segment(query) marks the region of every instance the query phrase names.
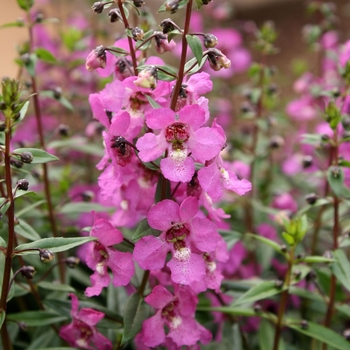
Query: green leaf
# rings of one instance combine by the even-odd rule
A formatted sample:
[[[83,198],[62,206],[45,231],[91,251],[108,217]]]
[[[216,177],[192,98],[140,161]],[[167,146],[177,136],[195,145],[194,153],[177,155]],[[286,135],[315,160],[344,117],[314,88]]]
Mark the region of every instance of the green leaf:
[[[20,8],[24,10],[25,11],[29,11],[33,5],[34,4],[34,0],[17,0],[17,2]]]
[[[74,111],[74,107],[73,106],[69,101],[69,100],[62,95],[59,98],[55,97],[55,92],[51,90],[43,90],[45,91],[40,91],[40,95],[45,97],[50,98],[55,100],[71,111]]]
[[[233,303],[231,306],[237,306],[242,304],[253,303],[256,301],[272,297],[273,296],[282,292],[284,288],[277,288],[276,285],[275,281],[263,281],[256,286],[252,287],[248,292],[235,301]]]
[[[315,146],[319,146],[322,142],[321,135],[319,134],[302,134],[301,137],[301,143],[308,144]]]
[[[267,320],[263,319],[260,324],[258,333],[260,348],[260,350],[269,350],[273,349],[274,338],[275,334],[275,327]],[[284,350],[284,345],[281,338],[279,343],[278,350]]]
[[[207,58],[205,57],[203,57],[200,64],[199,65],[196,58],[194,58],[192,59],[186,63],[184,72],[185,71],[187,75],[191,75],[197,72],[203,67],[207,60]],[[191,68],[192,67],[194,68]]]
[[[48,348],[40,348],[35,350],[77,350],[77,348],[67,347],[57,347],[51,348],[52,347]]]
[[[135,335],[141,331],[143,321],[148,318],[148,307],[139,293],[135,293],[131,295],[126,304],[124,312],[124,331],[122,341],[122,345],[131,339],[135,336]]]
[[[129,52],[121,48],[113,46],[109,46],[105,48],[107,48],[109,53],[117,57],[128,55],[129,55]],[[132,38],[132,33],[131,36]],[[131,30],[130,31],[131,33]]]
[[[242,239],[242,235],[240,232],[231,230],[227,230],[219,229],[218,231],[225,241],[227,243],[228,249],[231,249],[236,243],[237,242]]]
[[[273,249],[281,254],[285,255],[286,254],[282,252],[280,244],[276,243],[275,241],[271,240],[259,235],[255,234],[247,233],[246,235],[253,238],[258,240],[268,245],[273,248]]]
[[[316,263],[330,263],[334,262],[334,259],[328,258],[321,256],[309,256],[299,259],[298,259],[294,262]]]
[[[17,148],[19,149],[15,149],[12,153],[16,155],[21,154],[25,152],[29,152],[33,155],[34,159],[32,160],[31,164],[40,164],[59,160],[59,158],[54,155],[50,154],[44,150],[32,148]]]
[[[327,121],[332,129],[335,130],[335,129],[340,121],[341,119],[341,114],[339,109],[333,101],[330,101],[327,106],[325,110]]]
[[[22,219],[19,222],[19,224],[15,226],[15,233],[31,241],[33,241],[41,239],[40,235],[32,228],[32,226]]]
[[[171,81],[175,80],[177,76],[177,72],[170,68],[171,67],[163,66],[159,66],[163,70],[157,70],[157,76],[158,80],[167,81]],[[158,66],[157,67],[158,69]],[[167,74],[168,73],[170,74]]]
[[[28,72],[31,77],[34,77],[35,75],[35,71],[36,67],[37,57],[35,53],[31,53],[25,61],[21,61],[24,66]]]
[[[145,96],[152,107],[153,109],[157,109],[162,107],[152,98],[152,97],[147,94],[145,94]]]
[[[335,251],[334,251],[333,255],[335,260],[333,264],[331,265],[331,269],[333,273],[345,288],[349,291],[350,291],[350,265],[349,260],[343,250],[339,249]]]
[[[44,289],[56,291],[61,291],[69,293],[73,292],[74,293],[76,292],[74,288],[69,285],[57,283],[43,281],[39,283],[38,282],[38,286]]]
[[[6,23],[0,26],[0,28],[16,27],[23,27],[25,25],[23,21],[19,20],[20,21]]]
[[[96,144],[91,143],[90,141],[83,137],[72,137],[70,138],[61,140],[57,140],[50,142],[47,146],[48,149],[59,149],[61,148],[66,149],[69,151],[73,150],[78,151],[82,153],[96,156],[101,157],[104,155],[104,149],[100,146]]]
[[[0,252],[0,290],[2,290],[3,281],[4,273],[5,259],[5,255],[1,250]],[[11,300],[13,296],[15,291],[15,287],[14,283],[13,283],[7,297],[7,301]],[[4,241],[2,237],[0,237],[0,247],[2,247],[6,248],[7,246],[6,242]],[[10,280],[13,276],[12,270],[11,269],[11,273]]]
[[[30,195],[32,197],[36,197],[36,193],[33,191],[26,191],[18,189],[17,190],[14,198],[16,199],[20,197]]]
[[[135,232],[132,237],[132,241],[137,241],[143,237],[146,236],[151,235],[156,236],[156,237],[160,235],[161,231],[157,230],[154,229],[149,226],[147,219],[143,219],[139,224],[135,231]]]
[[[296,216],[300,216],[303,214],[304,214],[313,208],[330,204],[334,203],[333,202],[333,198],[329,197],[325,198],[318,198],[315,204],[309,205],[306,206],[300,209],[295,215]]]
[[[44,326],[56,323],[67,320],[67,317],[62,316],[58,313],[51,311],[47,311],[37,310],[35,311],[29,311],[11,314],[8,314],[7,317],[10,320],[20,322],[24,322],[28,326]]]
[[[197,9],[199,10],[203,5],[203,1],[201,0],[194,0],[196,1]]]
[[[30,243],[22,244],[16,247],[14,253],[19,255],[36,254],[39,252],[35,251],[28,251],[17,253],[17,251],[35,248],[48,249],[55,253],[65,251],[89,242],[96,240],[96,237],[78,237],[70,238],[58,237],[53,238],[46,238],[35,241]]]
[[[98,212],[103,212],[113,209],[94,202],[72,202],[64,205],[59,208],[58,208],[57,212],[61,214],[78,214],[85,213],[93,211]]]
[[[20,117],[17,119],[16,120],[14,124],[17,124],[23,120],[27,112],[29,105],[29,101],[26,101],[20,111]]]
[[[294,324],[299,321],[289,320],[286,325],[287,326],[303,334],[327,344],[338,350],[349,350],[349,342],[345,340],[342,336],[336,333],[330,329],[315,323],[308,322],[308,329],[304,329],[298,324]]]
[[[28,212],[30,212],[35,208],[47,202],[45,201],[47,200],[41,200],[27,206],[21,210],[17,212],[16,217],[19,218],[23,215]]]
[[[1,310],[3,311],[0,311],[0,329],[1,329],[3,324],[6,317],[6,315],[5,311]]]
[[[198,64],[200,64],[202,60],[203,54],[202,43],[200,39],[195,35],[186,35],[186,39],[188,44],[191,49],[192,52],[197,60]]]
[[[345,186],[344,181],[344,173],[342,167],[332,166],[328,168],[327,175],[328,182],[330,185],[333,191],[338,197],[350,199],[350,189]]]
[[[51,52],[43,48],[37,48],[35,51],[36,54],[38,58],[39,59],[46,62],[51,63],[57,63],[57,61],[56,59]]]

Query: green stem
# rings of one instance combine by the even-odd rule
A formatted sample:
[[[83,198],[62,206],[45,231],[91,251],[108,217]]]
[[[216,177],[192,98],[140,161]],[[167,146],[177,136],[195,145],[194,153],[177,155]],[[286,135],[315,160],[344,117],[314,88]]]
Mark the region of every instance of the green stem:
[[[134,73],[135,77],[137,74],[137,63],[136,56],[133,44],[133,40],[128,35],[128,40],[130,51],[131,56],[133,65]],[[130,29],[130,27],[124,11],[123,5],[121,0],[118,0],[118,7],[122,16],[125,28],[126,29]]]
[[[193,0],[189,0],[187,5],[186,12],[185,24],[183,32],[182,41],[182,49],[179,69],[176,84],[173,90],[170,108],[175,111],[178,98],[181,88],[184,76],[184,68],[186,63],[187,49],[187,41],[186,36],[189,32],[190,21],[191,17],[192,7]]]
[[[12,189],[12,178],[10,160],[11,155],[10,146],[12,127],[11,111],[10,113],[5,114],[6,118],[5,147],[4,159],[5,165],[6,186],[8,202],[11,202],[7,212],[8,222],[8,239],[4,265],[2,286],[0,302],[0,312],[6,312],[8,292],[9,292],[10,280],[14,247],[15,239],[15,210],[14,199]],[[4,322],[1,331],[1,337],[4,350],[10,350],[13,348],[7,331],[6,322]]]
[[[294,261],[294,247],[292,247],[290,251],[288,262],[288,268],[285,279],[284,287],[286,287],[286,288],[282,293],[282,295],[278,312],[276,328],[275,329],[275,334],[274,341],[273,350],[278,350],[280,338],[281,336],[283,324],[283,318],[286,308],[288,300],[289,290],[290,282],[291,284],[292,269]]]

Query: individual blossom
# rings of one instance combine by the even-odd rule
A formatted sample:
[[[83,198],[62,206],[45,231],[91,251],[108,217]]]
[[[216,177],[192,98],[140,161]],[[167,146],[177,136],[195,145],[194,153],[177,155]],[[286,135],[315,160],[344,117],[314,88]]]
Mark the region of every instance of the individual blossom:
[[[166,52],[170,52],[174,50],[176,46],[176,44],[174,40],[167,41],[169,40],[168,39],[167,35],[162,33],[163,32],[155,32],[155,39],[156,45],[155,47],[158,54],[162,54]]]
[[[134,273],[134,265],[131,254],[129,253],[120,252],[112,247],[114,245],[123,242],[123,236],[121,232],[115,228],[106,220],[98,218],[95,213],[95,219],[91,230],[90,235],[98,239],[90,244],[90,250],[86,257],[86,262],[88,267],[95,271],[90,278],[92,285],[86,289],[85,294],[89,297],[100,294],[103,288],[108,286],[110,282],[110,277],[108,271],[109,267],[113,274],[113,286],[126,286],[130,281]]]
[[[154,130],[160,130],[160,134],[147,133],[138,140],[136,146],[139,151],[139,156],[142,161],[147,162],[156,160],[167,150],[167,157],[163,158],[160,163],[160,167],[164,177],[172,181],[179,182],[190,182],[195,171],[194,161],[203,162],[213,158],[220,152],[221,146],[220,136],[216,130],[208,127],[200,127],[205,121],[205,111],[197,105],[190,106],[186,106],[177,113],[168,108],[152,110],[146,114],[146,123],[148,127]]]
[[[72,315],[72,323],[68,325],[62,326],[59,333],[60,337],[67,341],[70,346],[80,348],[78,349],[99,350],[112,350],[112,342],[96,330],[96,324],[104,317],[104,313],[95,310],[90,308],[83,308],[78,311],[79,301],[75,294],[69,294],[71,298],[72,304],[71,317]]]
[[[188,197],[179,205],[173,201],[169,200],[163,200],[151,208],[147,216],[148,222],[151,227],[162,232],[159,237],[149,236],[144,237],[136,243],[134,251],[134,260],[145,270],[158,270],[164,267],[165,262],[168,252],[172,252],[172,259],[166,264],[171,271],[171,277],[173,282],[188,285],[194,281],[198,281],[204,277],[206,273],[206,266],[201,253],[212,252],[216,250],[220,237],[216,229],[216,225],[206,218],[198,217],[198,200],[194,197]]]
[[[92,71],[90,70],[94,70],[98,68],[105,68],[106,66],[106,51],[105,47],[101,46],[98,46],[97,48],[91,51],[86,60],[86,64],[85,65],[87,70]]]
[[[146,302],[157,310],[156,314],[143,322],[142,329],[139,339],[143,344],[150,347],[154,347],[167,342],[168,337],[179,347],[184,345],[190,346],[194,345],[199,341],[206,345],[211,339],[211,333],[198,323],[194,317],[195,309],[198,299],[194,293],[188,287],[182,286],[175,286],[173,294],[161,285],[157,285],[145,299]],[[164,327],[168,328],[170,332],[165,333]]]
[[[210,161],[206,166],[200,169],[198,173],[198,179],[201,186],[203,190],[207,192],[211,198],[215,200],[221,198],[224,188],[235,192],[241,196],[247,192],[251,190],[251,184],[248,180],[244,179],[240,180],[234,172],[228,169],[228,167],[224,162],[221,156],[218,155]],[[221,142],[222,148],[226,143],[226,137],[224,132],[222,128],[216,122],[214,119],[213,125],[213,129],[217,130],[221,137]]]

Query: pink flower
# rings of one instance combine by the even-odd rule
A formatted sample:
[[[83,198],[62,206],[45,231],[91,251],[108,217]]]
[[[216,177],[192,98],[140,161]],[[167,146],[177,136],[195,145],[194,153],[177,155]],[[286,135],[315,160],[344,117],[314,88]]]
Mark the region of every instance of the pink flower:
[[[134,265],[131,254],[118,251],[112,247],[115,244],[121,243],[123,239],[122,233],[111,225],[107,220],[100,219],[95,215],[94,223],[90,233],[90,236],[98,237],[98,241],[93,242],[90,246],[90,251],[86,258],[87,265],[96,272],[90,277],[92,283],[92,287],[88,287],[84,293],[89,297],[100,294],[103,288],[108,286],[110,282],[110,277],[108,273],[108,268],[110,268],[113,274],[113,286],[126,286],[130,281],[134,273]]]
[[[134,251],[134,260],[145,270],[157,270],[163,268],[168,252],[172,251],[172,258],[167,264],[172,273],[171,277],[173,282],[188,285],[203,278],[206,273],[206,266],[201,253],[214,252],[221,237],[217,234],[216,225],[207,219],[196,217],[198,210],[198,200],[194,197],[189,197],[184,200],[180,206],[172,200],[163,200],[151,208],[147,216],[150,227],[162,231],[160,237],[146,236],[136,243]]]
[[[183,287],[175,286],[174,295],[162,286],[158,285],[153,290],[145,299],[146,302],[157,310],[156,314],[152,317],[143,322],[142,329],[139,339],[147,346],[154,347],[166,342],[168,337],[179,347],[186,345],[190,346],[196,344],[199,340],[204,344],[208,343],[211,339],[211,333],[198,323],[194,318],[195,308],[198,301],[197,297],[189,288]],[[168,326],[169,332],[165,335],[164,326]]]
[[[221,147],[220,135],[214,129],[207,127],[199,128],[205,121],[205,111],[197,105],[187,106],[180,110],[178,116],[175,112],[168,108],[152,110],[146,114],[146,123],[148,127],[154,130],[161,130],[159,134],[147,133],[137,141],[136,147],[140,150],[139,155],[140,159],[145,162],[153,161],[159,157],[167,150],[168,156],[160,161],[160,167],[163,174],[168,180],[179,182],[190,182],[195,170],[194,160],[201,162],[211,159],[217,155],[220,151]]]
[[[104,47],[100,46],[95,49],[91,51],[86,60],[86,69],[90,71],[99,68],[105,68],[106,66],[106,51]]]
[[[96,330],[96,324],[104,317],[103,313],[90,308],[82,308],[79,312],[78,310],[79,302],[77,298],[74,294],[69,294],[71,298],[72,304],[71,317],[72,315],[72,323],[61,327],[59,334],[61,338],[68,342],[70,346],[80,348],[78,349],[99,350],[112,350],[112,342]]]
[[[223,188],[230,190],[235,192],[241,196],[247,192],[251,190],[251,183],[245,179],[239,180],[234,172],[227,169],[227,165],[225,165],[223,160],[221,156],[217,155],[212,161],[204,167],[199,170],[198,175],[198,179],[201,186],[203,190],[207,192],[210,197],[215,200],[219,199],[222,196]],[[225,145],[226,141],[226,137],[224,132],[222,128],[216,122],[214,119],[213,125],[213,129],[219,133],[221,137],[221,148]]]

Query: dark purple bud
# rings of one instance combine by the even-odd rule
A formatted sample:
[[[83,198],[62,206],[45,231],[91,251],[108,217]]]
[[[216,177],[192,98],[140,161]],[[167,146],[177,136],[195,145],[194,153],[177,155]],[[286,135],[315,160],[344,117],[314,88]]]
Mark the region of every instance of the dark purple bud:
[[[59,135],[64,136],[62,137],[67,137],[69,135],[70,127],[68,125],[64,124],[60,124],[58,127],[58,131]]]
[[[309,193],[311,194],[307,194],[305,197],[305,201],[306,200],[308,204],[313,205],[317,202],[318,196],[314,193]]]
[[[284,144],[284,140],[281,136],[277,135],[275,135],[271,137],[269,146],[274,149],[282,147]]]
[[[173,14],[177,12],[179,6],[180,0],[168,0],[165,6],[166,10],[167,11]]]
[[[312,165],[313,161],[313,160],[312,156],[304,156],[302,160],[302,164],[304,169],[310,167]]]
[[[79,263],[80,261],[81,260],[76,257],[70,257],[65,260],[66,265],[70,268],[75,268]]]
[[[53,252],[47,249],[40,249],[39,252],[40,261],[43,263],[47,263],[52,261],[54,259],[54,255]]]
[[[92,7],[91,7],[94,12],[97,13],[102,13],[104,9],[104,3],[100,2],[95,2]]]
[[[133,3],[135,7],[140,7],[146,3],[142,0],[133,0]]]
[[[300,324],[300,326],[303,330],[307,330],[309,326],[307,321],[306,320],[302,320]]]
[[[23,166],[23,162],[14,158],[11,158],[10,160],[10,164],[15,167],[18,168],[22,168]]]
[[[32,162],[34,158],[31,152],[25,152],[21,153],[20,157],[22,162],[28,164]]]
[[[162,29],[163,34],[166,34],[174,30],[175,28],[175,27],[172,21],[170,20],[172,19],[167,19],[163,20],[160,24],[160,26]]]
[[[24,278],[29,279],[33,279],[35,272],[36,272],[34,267],[32,266],[23,266],[21,269],[21,273]]]
[[[217,37],[214,35],[209,33],[204,35],[204,46],[207,48],[214,48],[218,43],[219,42]]]
[[[59,100],[61,98],[62,94],[62,89],[59,87],[55,87],[57,88],[53,89],[53,97],[57,100]]]
[[[0,132],[2,132],[6,130],[6,123],[2,121],[0,123]]]
[[[115,23],[115,22],[119,21],[123,22],[123,19],[121,14],[119,10],[120,9],[111,9],[108,14],[109,18],[110,16],[110,21],[111,23]]]
[[[95,196],[93,192],[91,191],[85,191],[81,193],[82,200],[85,202],[91,202],[94,198]]]
[[[18,189],[25,191],[27,191],[29,187],[29,183],[28,180],[24,179],[22,179],[17,181],[17,185]]]
[[[134,41],[142,40],[143,39],[145,34],[144,35],[144,31],[141,28],[137,27],[136,27],[132,29],[132,34]]]

